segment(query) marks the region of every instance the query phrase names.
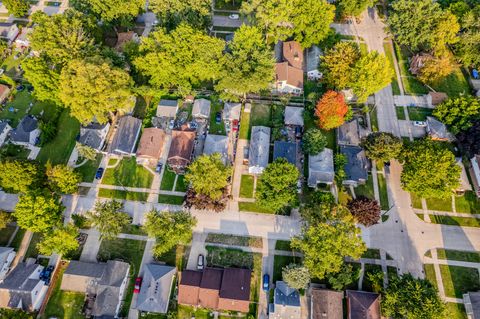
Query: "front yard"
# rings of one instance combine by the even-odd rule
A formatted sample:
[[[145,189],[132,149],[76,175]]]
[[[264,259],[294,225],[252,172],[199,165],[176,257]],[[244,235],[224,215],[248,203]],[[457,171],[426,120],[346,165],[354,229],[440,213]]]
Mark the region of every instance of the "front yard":
[[[456,211],[460,213],[480,214],[480,200],[478,199],[473,191],[468,191],[462,196],[456,196],[455,199],[455,203]]]
[[[470,268],[457,266],[445,265],[440,265],[441,275],[445,291],[445,295],[448,297],[458,298],[462,298],[464,293],[471,291],[476,291],[480,289],[480,282],[479,273],[476,268]]]
[[[240,197],[245,198],[253,198],[254,186],[254,176],[250,175],[241,175],[240,190]]]
[[[159,194],[158,197],[158,202],[161,203],[173,205],[182,205],[184,201],[184,197],[183,196],[169,195]]]
[[[115,167],[106,169],[104,176],[102,180],[102,184],[107,185],[114,185],[126,187],[146,188],[150,188],[153,178],[153,176],[147,169],[140,165],[137,165],[135,157],[127,158],[121,160],[119,164]]]
[[[409,117],[411,121],[426,121],[426,117],[432,115],[433,109],[420,107],[409,106],[407,109],[408,109],[408,111]]]
[[[259,206],[257,203],[253,202],[239,202],[238,205],[239,205],[239,209],[240,211],[249,212],[261,213],[268,214],[274,214],[276,213],[272,210],[271,209]]]
[[[146,202],[148,198],[149,193],[136,192],[132,192],[120,190],[114,190],[110,189],[100,188],[98,194],[99,197],[117,199]]]
[[[290,256],[276,255],[274,257],[274,268],[272,276],[272,280],[274,284],[277,281],[282,280],[282,272],[283,268],[293,263],[300,263],[301,261],[299,257]]]
[[[75,169],[75,170],[81,174],[83,183],[84,182],[93,182],[95,177],[96,172],[98,168],[103,157],[103,155],[101,154],[97,154],[95,161],[88,160],[86,163],[79,167]]]

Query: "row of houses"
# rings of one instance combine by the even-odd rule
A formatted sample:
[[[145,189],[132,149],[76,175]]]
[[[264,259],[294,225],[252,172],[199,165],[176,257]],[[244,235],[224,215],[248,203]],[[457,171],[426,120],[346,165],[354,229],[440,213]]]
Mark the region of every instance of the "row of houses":
[[[30,115],[26,115],[20,122],[14,130],[7,121],[0,121],[0,146],[8,141],[15,145],[19,145],[27,147],[34,146],[38,144],[41,132],[38,121],[34,116]]]

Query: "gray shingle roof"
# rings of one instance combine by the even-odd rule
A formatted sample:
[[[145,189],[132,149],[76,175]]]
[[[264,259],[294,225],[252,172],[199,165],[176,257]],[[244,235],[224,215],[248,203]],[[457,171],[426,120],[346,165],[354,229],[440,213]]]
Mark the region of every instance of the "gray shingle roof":
[[[133,154],[140,131],[142,123],[141,120],[131,116],[125,116],[120,118],[118,122],[118,127],[112,142],[110,145],[109,150],[110,153],[121,155],[129,154]]]
[[[304,108],[302,107],[296,107],[288,106],[285,108],[285,112],[284,116],[285,120],[284,121],[286,125],[289,125],[304,126],[304,117],[303,119]]]
[[[73,275],[90,277],[95,278],[100,278],[104,272],[106,267],[106,263],[95,263],[76,261],[72,260],[63,274],[69,274]]]
[[[228,159],[228,137],[226,136],[220,135],[208,134],[205,141],[203,153],[207,155],[210,155],[215,153],[219,153],[224,163],[226,164]]]
[[[356,118],[352,120],[343,124],[337,129],[338,135],[337,140],[339,145],[353,145],[358,146],[360,143],[362,138],[368,135],[368,131],[360,125],[359,120]]]
[[[334,174],[334,169],[333,150],[326,148],[318,154],[308,156],[309,166],[308,186],[313,187],[320,183],[326,183],[328,184],[333,182],[335,173]]]
[[[370,163],[366,156],[364,151],[361,147],[355,146],[346,146],[340,145],[340,152],[345,155],[347,159],[347,163],[345,166],[345,172],[347,176],[346,178],[346,182],[350,181],[355,182],[360,182],[368,179],[368,171],[370,167]]]
[[[0,133],[1,135],[4,131],[9,125],[6,121],[0,121]]]
[[[269,127],[261,126],[253,126],[252,129],[249,150],[249,169],[251,173],[261,173],[268,164],[269,159],[270,137],[270,133],[271,129]]]
[[[160,313],[166,313],[168,309],[170,294],[174,276],[177,268],[168,266],[153,264],[146,264],[142,284],[137,300],[137,309],[142,311]]]
[[[38,127],[38,122],[36,118],[30,115],[28,115],[23,118],[19,124],[11,133],[11,140],[14,142],[21,142],[26,143],[30,142],[30,137],[32,132],[36,130]]]
[[[225,104],[224,102],[224,108],[222,112],[223,119],[226,120],[238,120],[240,119],[241,109],[241,103],[226,102]]]
[[[444,124],[433,117],[427,116],[426,120],[427,124],[427,129],[428,133],[433,139],[446,140],[453,140],[453,136],[448,130],[445,124]]]
[[[480,292],[467,292],[469,293],[463,295],[465,303],[465,306],[467,314],[468,315],[472,316],[472,319],[480,319]],[[466,302],[469,301],[469,303]]]
[[[195,99],[194,104],[192,110],[192,116],[195,117],[199,117],[207,119],[210,117],[210,113],[211,103],[209,100],[201,98],[202,99]]]
[[[317,288],[311,290],[311,319],[343,319],[343,292],[336,291],[324,289],[315,289]]]
[[[92,123],[92,124],[80,128],[80,134],[79,143],[90,147],[97,150],[101,149],[104,143],[106,134],[105,130],[109,130],[108,129],[110,125],[109,123],[105,124]]]
[[[301,309],[300,302],[300,297],[298,291],[289,287],[285,282],[281,281],[276,281],[276,287],[274,291],[274,302],[270,306],[270,319],[279,319],[300,318],[300,313]]]
[[[169,100],[161,99],[157,107],[156,116],[159,117],[175,117],[178,109],[178,102],[175,100]]]
[[[273,158],[274,160],[278,158],[284,158],[290,163],[296,165],[297,147],[297,143],[294,142],[276,141],[274,143],[274,151]]]

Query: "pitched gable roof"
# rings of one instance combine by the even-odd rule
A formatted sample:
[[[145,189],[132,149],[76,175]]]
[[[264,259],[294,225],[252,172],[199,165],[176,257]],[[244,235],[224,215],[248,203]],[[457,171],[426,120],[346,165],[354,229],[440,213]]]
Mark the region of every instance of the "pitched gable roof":
[[[137,309],[141,311],[161,313],[166,313],[168,310],[169,299],[174,276],[177,268],[169,266],[153,264],[147,264],[145,267],[142,286],[137,299]]]
[[[299,42],[293,41],[283,42],[283,56],[285,61],[289,63],[292,67],[299,69],[302,69],[303,65],[303,50]]]
[[[157,160],[160,159],[165,140],[165,132],[161,129],[151,127],[153,128],[148,128],[144,129],[142,135],[140,139],[139,144],[137,151],[137,157],[145,157],[155,159]]]
[[[324,289],[315,289],[317,288],[311,290],[311,319],[343,319],[343,292],[336,291]]]
[[[140,133],[142,122],[140,119],[130,116],[124,116],[119,119],[118,123],[118,127],[115,133],[115,135],[109,148],[109,152],[112,153],[121,155],[124,154],[133,154],[138,137]]]
[[[348,319],[381,319],[380,310],[380,296],[379,294],[361,291],[355,291],[347,290],[346,292],[348,307]]]
[[[38,121],[34,116],[28,115],[23,118],[19,124],[11,133],[11,140],[15,142],[21,142],[26,143],[31,142],[30,138],[33,131],[34,132],[38,127]]]
[[[318,154],[314,155],[308,155],[308,160],[309,166],[308,185],[311,187],[315,187],[319,183],[332,183],[334,179],[334,169],[333,150],[326,147],[323,151]]]
[[[289,65],[288,62],[283,62],[281,63],[276,63],[276,81],[286,81],[286,83],[294,87],[298,88],[303,89],[303,71],[300,69],[295,68]]]

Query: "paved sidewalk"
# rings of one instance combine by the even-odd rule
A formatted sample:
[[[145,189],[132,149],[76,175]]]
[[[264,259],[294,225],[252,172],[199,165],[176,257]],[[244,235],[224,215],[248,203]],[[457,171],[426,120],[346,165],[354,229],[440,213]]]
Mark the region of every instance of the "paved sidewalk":
[[[442,216],[452,216],[456,217],[475,218],[480,218],[480,214],[459,213],[453,212],[442,211],[438,211],[426,209],[420,210],[422,209],[414,209],[415,212],[421,214],[435,215]]]
[[[126,187],[115,185],[109,185],[94,183],[89,183],[83,182],[79,184],[79,186],[84,187],[94,188],[101,189],[99,188],[117,190],[123,191],[147,193],[159,195],[158,194],[172,195],[179,196],[185,196],[185,192],[169,191],[162,190],[149,188],[144,188]],[[158,182],[160,182],[159,179]]]

